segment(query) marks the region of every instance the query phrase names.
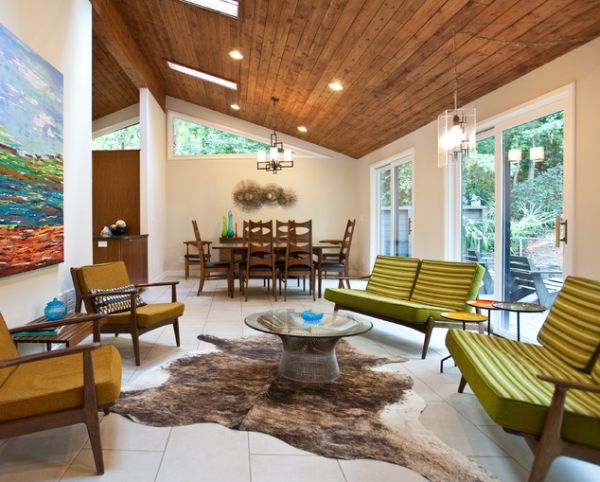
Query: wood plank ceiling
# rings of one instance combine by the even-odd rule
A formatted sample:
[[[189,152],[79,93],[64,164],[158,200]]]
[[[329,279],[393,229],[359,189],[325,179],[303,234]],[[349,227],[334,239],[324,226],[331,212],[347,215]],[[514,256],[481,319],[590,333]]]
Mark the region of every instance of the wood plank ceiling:
[[[319,144],[353,157],[362,156],[434,120],[441,111],[452,107],[454,82],[453,67],[453,36],[455,40],[460,105],[468,103],[584,43],[600,34],[600,0],[240,0],[241,19],[235,19],[176,0],[113,0],[134,38],[163,83],[166,94]],[[95,15],[93,50],[93,114],[95,119],[137,102],[138,94],[102,41],[102,19]],[[166,59],[239,82],[239,91],[233,91],[169,70]],[[236,62],[227,55],[231,49],[240,49],[245,59]],[[344,85],[342,92],[334,92],[327,87],[334,78]],[[281,99],[275,110],[270,99],[274,95]],[[301,124],[309,129],[304,135],[296,130]],[[231,103],[238,103],[242,110],[232,111]]]

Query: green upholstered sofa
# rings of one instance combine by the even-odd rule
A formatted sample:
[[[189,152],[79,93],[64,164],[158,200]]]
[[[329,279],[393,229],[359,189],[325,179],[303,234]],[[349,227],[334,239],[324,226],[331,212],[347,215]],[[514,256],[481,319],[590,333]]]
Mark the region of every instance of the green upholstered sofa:
[[[556,299],[538,336],[539,345],[451,329],[447,335],[446,344],[462,374],[459,392],[463,391],[467,382],[490,417],[506,430],[523,434],[536,456],[529,481],[543,481],[552,460],[560,455],[569,455],[600,463],[600,352],[600,282],[578,277],[568,277]]]
[[[325,298],[335,303],[335,310],[343,309],[361,313],[412,328],[425,334],[422,357],[426,357],[433,328],[442,324],[447,327],[449,323],[441,317],[441,312],[454,311],[472,311],[465,301],[476,298],[481,285],[485,269],[477,263],[449,262],[390,256],[378,256],[365,290],[339,288],[335,289],[328,288],[325,292]]]

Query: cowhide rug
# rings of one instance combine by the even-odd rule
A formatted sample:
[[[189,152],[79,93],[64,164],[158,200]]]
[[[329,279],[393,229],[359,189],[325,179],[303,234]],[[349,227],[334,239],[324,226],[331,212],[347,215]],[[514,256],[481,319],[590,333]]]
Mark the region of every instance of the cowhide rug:
[[[337,382],[325,384],[308,384],[293,382],[278,376],[277,371],[281,350],[281,340],[269,335],[230,340],[201,334],[199,339],[214,345],[221,350],[177,359],[167,367],[169,378],[158,387],[123,392],[119,401],[112,407],[112,411],[144,424],[155,426],[174,426],[205,422],[214,422],[233,429],[268,433],[297,448],[327,457],[346,459],[372,459],[394,463],[412,469],[432,481],[459,482],[495,480],[489,473],[463,455],[446,445],[418,422],[418,416],[426,403],[411,390],[413,380],[405,374],[373,368],[406,360],[400,357],[367,355],[357,351],[342,339],[336,348],[341,374]]]

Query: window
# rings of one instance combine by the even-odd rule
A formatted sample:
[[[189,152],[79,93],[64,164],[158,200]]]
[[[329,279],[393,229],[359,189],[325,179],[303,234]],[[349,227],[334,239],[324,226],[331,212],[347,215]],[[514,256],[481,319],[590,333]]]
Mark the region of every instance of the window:
[[[232,154],[255,154],[260,150],[268,150],[269,146],[265,144],[211,127],[177,117],[173,117],[173,137],[172,154],[176,156],[209,155]]]
[[[376,246],[375,254],[403,256],[411,256],[412,251],[413,193],[413,160],[412,153],[402,156],[390,162],[381,164],[373,168],[373,174],[375,178],[375,220],[376,227],[374,231],[376,238],[374,245]]]
[[[140,149],[140,125],[138,123],[95,138],[93,140],[92,146],[93,150],[115,150],[136,149]]]
[[[237,18],[239,14],[239,1],[233,0],[181,0],[188,3],[204,8]]]

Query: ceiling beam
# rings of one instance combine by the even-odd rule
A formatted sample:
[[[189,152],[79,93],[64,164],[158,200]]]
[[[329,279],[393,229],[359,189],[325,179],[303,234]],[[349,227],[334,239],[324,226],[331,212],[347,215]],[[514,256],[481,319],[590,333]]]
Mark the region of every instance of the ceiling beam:
[[[142,52],[130,31],[121,14],[115,5],[113,0],[91,0],[94,10],[100,19],[103,27],[95,29],[95,33],[100,39],[134,85],[138,88],[148,88],[158,103],[165,109],[166,96],[162,79],[152,66],[150,62]]]

